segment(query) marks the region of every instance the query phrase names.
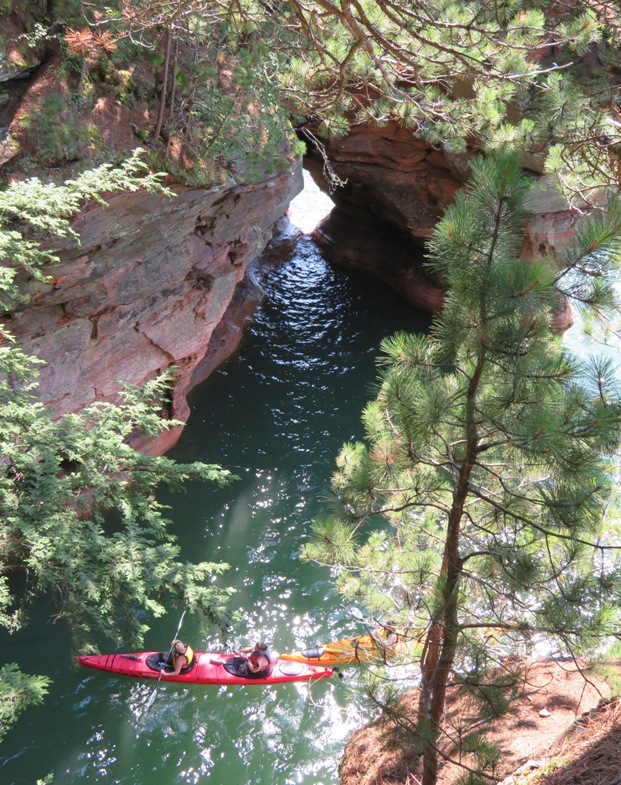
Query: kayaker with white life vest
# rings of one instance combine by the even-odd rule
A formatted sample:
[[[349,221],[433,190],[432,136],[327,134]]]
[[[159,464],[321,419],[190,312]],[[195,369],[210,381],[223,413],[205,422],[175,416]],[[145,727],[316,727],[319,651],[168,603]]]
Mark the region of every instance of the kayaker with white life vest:
[[[192,648],[179,640],[174,640],[172,643],[172,665],[174,670],[172,674],[166,674],[169,675],[179,675],[183,669],[187,669],[191,665],[194,658],[194,652]]]
[[[245,675],[249,678],[261,678],[266,676],[270,673],[272,666],[272,656],[270,648],[266,642],[258,641],[251,647],[243,647],[238,652],[243,655],[248,655],[245,660],[244,667],[246,671]]]

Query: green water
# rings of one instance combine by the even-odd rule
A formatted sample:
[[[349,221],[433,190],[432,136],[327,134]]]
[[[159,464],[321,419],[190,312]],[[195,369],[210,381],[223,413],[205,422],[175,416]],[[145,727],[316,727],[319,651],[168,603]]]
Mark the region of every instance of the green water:
[[[244,645],[262,637],[280,651],[363,632],[334,594],[327,570],[299,562],[297,557],[324,502],[336,455],[343,442],[361,437],[360,411],[372,395],[379,340],[398,329],[422,330],[429,322],[378,284],[331,268],[307,238],[301,239],[287,262],[261,275],[267,297],[236,354],[191,396],[192,415],[180,443],[170,454],[176,459],[219,463],[242,478],[225,490],[197,484],[168,500],[185,559],[227,561],[232,568],[220,581],[237,588],[235,604],[243,614],[228,640],[200,637],[191,617],[185,616],[181,637],[200,650]],[[332,785],[337,782],[336,768],[348,735],[371,717],[360,701],[355,669],[348,669],[343,680],[244,688],[160,685],[151,707],[145,711],[154,685],[72,668],[65,630],[52,624],[41,608],[36,623],[18,637],[4,638],[0,663],[18,659],[24,670],[48,674],[55,681],[44,706],[27,711],[0,746],[0,782],[4,785],[34,785],[37,779],[53,772],[55,785],[82,783],[209,783],[213,785]],[[176,628],[182,608],[171,608],[167,617],[154,623],[146,641],[146,649],[166,648]]]

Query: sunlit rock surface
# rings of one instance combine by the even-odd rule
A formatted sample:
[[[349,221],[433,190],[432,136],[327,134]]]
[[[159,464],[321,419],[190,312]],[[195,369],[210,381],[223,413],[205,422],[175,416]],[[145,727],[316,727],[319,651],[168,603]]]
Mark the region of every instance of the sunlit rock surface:
[[[172,198],[140,192],[113,196],[105,208],[93,202],[72,224],[82,239],[79,247],[66,244],[54,247],[62,262],[51,268],[47,284],[22,279],[24,289],[32,296],[29,306],[4,321],[25,352],[46,361],[40,373],[40,395],[57,416],[76,411],[95,401],[115,400],[122,380],[138,386],[174,365],[178,370],[168,414],[175,419],[186,420],[189,413],[186,397],[191,387],[206,377],[211,369],[236,347],[244,317],[258,296],[248,293],[234,300],[237,288],[245,278],[247,267],[272,238],[273,228],[286,212],[290,201],[302,188],[300,165],[253,185],[225,188],[197,189],[173,186],[176,195]],[[178,429],[165,435],[147,449],[160,454],[178,438]]]

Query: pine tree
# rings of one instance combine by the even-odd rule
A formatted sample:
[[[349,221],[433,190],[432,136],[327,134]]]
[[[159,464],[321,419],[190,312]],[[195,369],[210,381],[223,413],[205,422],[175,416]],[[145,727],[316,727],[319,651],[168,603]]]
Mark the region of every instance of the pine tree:
[[[423,785],[436,783],[440,749],[448,740],[442,725],[448,685],[470,685],[493,714],[505,709],[512,684],[504,691],[483,671],[495,663],[485,638],[491,631],[502,639],[505,651],[519,650],[519,644],[542,638],[572,654],[593,654],[600,639],[618,628],[621,575],[618,542],[619,521],[610,506],[621,421],[621,387],[608,360],[581,360],[569,354],[554,331],[553,316],[563,297],[579,296],[584,306],[604,313],[614,304],[610,287],[602,283],[621,250],[621,214],[618,201],[611,202],[608,212],[587,223],[560,260],[531,263],[520,259],[525,198],[529,186],[514,155],[474,162],[471,185],[440,220],[429,245],[429,265],[447,284],[446,304],[427,337],[402,333],[383,341],[378,394],[362,414],[367,442],[344,446],[333,481],[338,514],[315,525],[317,538],[306,550],[306,557],[338,567],[337,585],[345,597],[363,602],[371,615],[380,615],[405,628],[426,630],[411,654],[420,665],[421,681],[415,739],[423,760]]]
[[[40,703],[47,692],[49,680],[46,676],[27,676],[20,672],[16,665],[12,664],[3,665],[0,669],[0,743],[12,724],[23,710],[29,705]]]

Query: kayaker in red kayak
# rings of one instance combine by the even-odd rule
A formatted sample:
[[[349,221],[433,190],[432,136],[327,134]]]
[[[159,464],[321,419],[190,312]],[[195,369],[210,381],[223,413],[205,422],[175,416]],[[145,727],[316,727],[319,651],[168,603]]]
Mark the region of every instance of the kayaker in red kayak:
[[[192,648],[179,640],[174,640],[172,643],[172,660],[173,670],[172,674],[166,674],[175,676],[180,674],[183,669],[187,669],[191,665],[194,658],[194,652]]]
[[[255,643],[253,647],[244,647],[239,650],[239,654],[244,655],[248,655],[242,665],[246,672],[243,674],[240,671],[240,675],[245,675],[248,678],[262,678],[266,676],[270,673],[272,666],[272,658],[271,651],[267,643],[260,641]]]

